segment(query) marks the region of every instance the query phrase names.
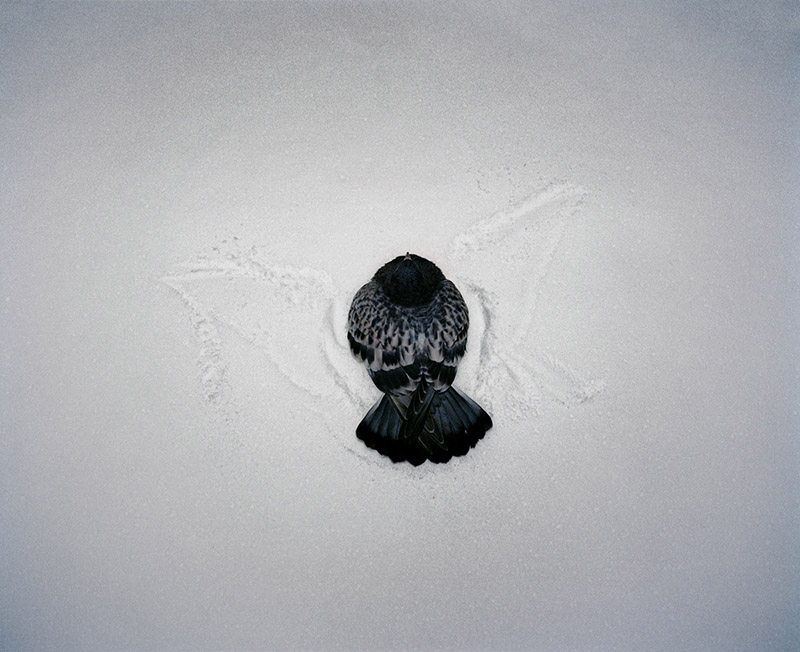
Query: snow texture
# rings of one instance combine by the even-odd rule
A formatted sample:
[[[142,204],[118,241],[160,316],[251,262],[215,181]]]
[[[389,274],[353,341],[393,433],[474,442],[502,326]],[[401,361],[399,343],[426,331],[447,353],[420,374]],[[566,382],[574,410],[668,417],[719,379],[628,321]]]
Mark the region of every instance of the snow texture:
[[[637,2],[601,3],[510,2],[158,3],[3,3],[0,14],[0,650],[353,650],[795,650],[800,639],[800,377],[799,10],[791,2]],[[433,260],[460,289],[470,308],[469,343],[455,383],[490,411],[495,425],[468,455],[443,465],[394,464],[356,439],[355,427],[379,395],[346,343],[346,315],[353,293],[385,262],[407,250]]]

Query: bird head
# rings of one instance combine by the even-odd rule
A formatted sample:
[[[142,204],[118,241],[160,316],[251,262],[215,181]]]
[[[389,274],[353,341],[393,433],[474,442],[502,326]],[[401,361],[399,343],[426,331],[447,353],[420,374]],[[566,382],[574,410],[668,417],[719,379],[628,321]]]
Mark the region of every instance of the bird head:
[[[430,302],[445,277],[438,267],[430,261],[414,254],[408,253],[404,256],[399,256],[381,267],[373,278],[381,287],[390,300],[402,306],[417,306],[424,305]]]

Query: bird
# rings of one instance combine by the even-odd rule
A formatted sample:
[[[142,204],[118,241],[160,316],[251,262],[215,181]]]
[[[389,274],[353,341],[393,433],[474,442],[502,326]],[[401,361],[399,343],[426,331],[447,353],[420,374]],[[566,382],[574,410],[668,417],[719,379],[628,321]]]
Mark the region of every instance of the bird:
[[[433,262],[415,254],[407,253],[391,260],[379,268],[372,278],[355,293],[348,313],[347,338],[352,353],[366,368],[373,383],[383,394],[357,426],[356,435],[369,447],[397,462],[406,461],[417,467],[427,460],[435,463],[447,463],[452,457],[466,455],[493,425],[490,415],[472,399],[453,385],[458,365],[466,351],[469,316],[467,305],[458,289]]]

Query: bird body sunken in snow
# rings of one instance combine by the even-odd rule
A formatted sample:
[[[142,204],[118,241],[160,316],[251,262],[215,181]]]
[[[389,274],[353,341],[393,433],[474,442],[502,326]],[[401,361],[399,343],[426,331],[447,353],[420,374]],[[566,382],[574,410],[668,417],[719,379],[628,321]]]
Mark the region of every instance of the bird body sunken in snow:
[[[438,463],[446,462],[454,456],[465,455],[492,426],[491,418],[479,405],[452,385],[459,362],[465,353],[469,321],[467,307],[459,291],[434,263],[414,254],[405,254],[383,265],[355,295],[349,312],[348,325],[348,341],[353,354],[364,363],[373,382],[385,394],[369,411],[357,428],[356,433],[368,446],[391,458],[395,462],[406,461],[418,466],[426,460]]]

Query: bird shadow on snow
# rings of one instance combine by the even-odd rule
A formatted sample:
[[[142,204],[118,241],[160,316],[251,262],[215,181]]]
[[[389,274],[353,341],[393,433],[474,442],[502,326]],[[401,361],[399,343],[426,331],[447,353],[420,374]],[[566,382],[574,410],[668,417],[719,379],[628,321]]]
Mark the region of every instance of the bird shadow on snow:
[[[235,384],[231,381],[224,339],[235,333],[264,355],[286,381],[310,397],[303,407],[312,407],[344,447],[362,457],[354,432],[358,421],[378,397],[361,364],[352,359],[346,339],[346,319],[352,292],[339,288],[325,270],[278,264],[267,250],[254,245],[247,247],[234,237],[213,248],[211,253],[177,267],[160,279],[179,295],[187,311],[197,349],[200,386],[204,397],[220,420],[231,427],[239,413]],[[456,384],[488,408],[496,425],[536,415],[543,400],[572,406],[590,400],[604,389],[603,379],[590,378],[561,361],[553,352],[535,345],[547,336],[540,328],[534,338],[534,321],[542,289],[565,233],[580,210],[585,192],[569,183],[553,183],[542,187],[515,206],[482,219],[454,238],[438,263],[462,292],[470,310],[469,350],[459,367]],[[353,427],[342,429],[343,412],[347,413]]]

